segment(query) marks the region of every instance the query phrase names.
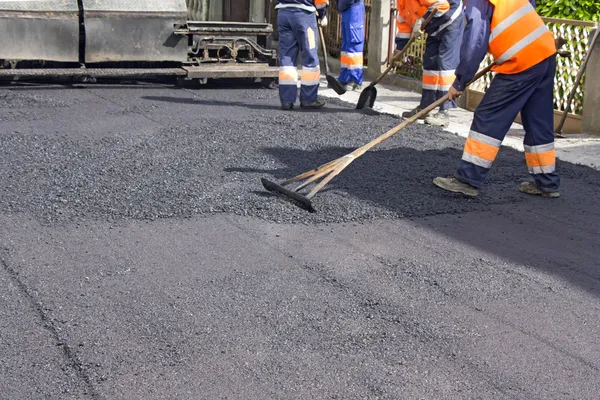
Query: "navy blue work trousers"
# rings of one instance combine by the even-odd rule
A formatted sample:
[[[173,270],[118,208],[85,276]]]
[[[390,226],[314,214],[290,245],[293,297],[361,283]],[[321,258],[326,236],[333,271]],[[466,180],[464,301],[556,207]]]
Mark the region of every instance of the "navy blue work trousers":
[[[514,120],[520,111],[525,134],[524,141],[525,158],[528,169],[539,189],[544,192],[556,192],[560,184],[560,179],[555,167],[554,131],[553,127],[554,119],[553,91],[556,66],[556,56],[552,56],[525,71],[515,74],[497,74],[476,110],[460,164],[456,174],[457,179],[478,188],[483,185],[502,143]]]
[[[299,53],[302,52],[302,69],[300,75],[301,86],[300,93],[300,102],[305,103],[314,103],[317,99],[318,89],[320,81],[320,73],[318,53],[319,33],[315,14],[299,8],[284,8],[278,10],[279,60],[280,69],[279,74],[279,92],[281,103],[286,104],[294,104],[298,96],[298,75],[297,66]]]
[[[363,55],[365,36],[365,6],[362,2],[354,5],[345,11],[341,13],[342,42],[341,45],[341,70],[338,79],[341,83],[346,84],[353,82],[361,86],[364,80],[363,67]]]

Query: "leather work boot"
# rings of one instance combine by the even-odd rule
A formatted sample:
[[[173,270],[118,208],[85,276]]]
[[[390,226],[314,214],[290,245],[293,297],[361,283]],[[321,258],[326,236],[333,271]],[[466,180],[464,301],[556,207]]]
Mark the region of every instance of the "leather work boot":
[[[402,113],[402,117],[406,119],[413,117],[416,114],[422,110],[420,106],[417,107],[410,111],[407,111]],[[420,118],[418,119],[424,119],[428,116],[427,115]]]
[[[429,116],[425,118],[425,124],[436,126],[447,127],[449,124],[450,120],[450,116],[448,111],[447,110],[443,110],[438,112],[432,116]]]
[[[301,103],[301,108],[306,109],[318,109],[322,108],[325,104],[325,101],[321,99],[319,99],[312,103]]]
[[[479,193],[478,189],[466,183],[464,183],[453,177],[448,177],[446,178],[442,177],[438,177],[433,180],[434,185],[438,187],[451,192],[460,193],[470,197],[476,197]]]
[[[282,103],[281,105],[281,109],[284,110],[292,110],[294,105],[290,103]]]
[[[519,186],[519,190],[520,192],[532,195],[538,195],[542,197],[551,198],[556,198],[560,197],[560,192],[556,191],[557,192],[543,192],[537,187],[535,183],[530,181],[521,182]]]

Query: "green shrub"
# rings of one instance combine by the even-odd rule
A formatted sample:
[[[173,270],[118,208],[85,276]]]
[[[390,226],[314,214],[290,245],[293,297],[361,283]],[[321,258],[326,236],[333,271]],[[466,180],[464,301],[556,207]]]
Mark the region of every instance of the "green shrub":
[[[543,16],[547,17],[568,19],[586,21],[600,22],[600,0],[538,0],[536,5],[538,13]]]

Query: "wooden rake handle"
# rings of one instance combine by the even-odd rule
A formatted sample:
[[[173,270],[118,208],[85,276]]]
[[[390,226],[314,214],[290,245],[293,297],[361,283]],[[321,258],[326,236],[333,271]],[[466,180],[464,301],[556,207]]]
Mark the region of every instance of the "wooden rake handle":
[[[391,137],[424,116],[444,103],[444,102],[449,100],[449,94],[447,94],[413,116],[405,120],[401,123],[384,134],[349,154],[355,159],[362,155],[367,151]],[[495,64],[492,63],[477,73],[475,76],[466,86],[467,87],[488,73]]]
[[[282,185],[286,185],[295,182],[301,181],[307,179],[294,191],[298,191],[319,179],[323,178],[306,196],[309,200],[313,197],[327,184],[336,176],[340,173],[357,158],[365,153],[372,148],[381,143],[413,123],[444,103],[445,101],[449,100],[449,94],[446,95],[419,112],[365,145],[344,156],[331,161],[313,170],[304,173],[283,182]],[[467,87],[489,72],[495,64],[490,64],[476,74],[474,78],[466,85]]]
[[[430,10],[430,14],[428,18],[424,21],[421,27],[421,31],[424,31],[425,27],[429,24],[434,17],[437,12],[438,12],[438,8],[432,8],[432,10]]]

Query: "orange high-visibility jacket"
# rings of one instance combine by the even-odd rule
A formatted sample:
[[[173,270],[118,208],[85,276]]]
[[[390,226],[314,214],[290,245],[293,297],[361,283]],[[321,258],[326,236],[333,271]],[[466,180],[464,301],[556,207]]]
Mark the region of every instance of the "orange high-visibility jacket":
[[[526,70],[556,53],[554,37],[534,8],[528,0],[489,0],[494,6],[490,28],[491,30],[488,51],[494,58],[497,64],[492,70],[504,74],[515,74]]]
[[[397,32],[396,38],[407,39],[410,37],[413,27],[417,20],[421,18],[432,8],[438,8],[433,21],[430,23],[428,33],[435,34],[445,28],[461,14],[463,6],[461,0],[396,0],[396,4],[398,12],[396,20]]]

